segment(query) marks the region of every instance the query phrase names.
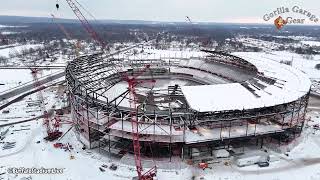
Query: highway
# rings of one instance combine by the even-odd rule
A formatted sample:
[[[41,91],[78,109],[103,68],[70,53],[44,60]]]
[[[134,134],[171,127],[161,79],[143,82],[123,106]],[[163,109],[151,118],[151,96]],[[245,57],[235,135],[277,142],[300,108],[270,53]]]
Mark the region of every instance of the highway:
[[[0,69],[31,69],[29,68],[36,69],[34,68],[41,69],[65,69],[66,66],[28,66],[30,67],[24,66],[0,66]]]
[[[36,86],[36,82],[31,82],[26,84],[25,84],[9,90],[1,93],[0,96],[0,101],[2,101],[13,97],[18,95],[29,91],[35,88]],[[65,76],[65,72],[64,70],[57,73],[47,76],[43,78],[39,79],[38,83],[41,85],[55,80]]]

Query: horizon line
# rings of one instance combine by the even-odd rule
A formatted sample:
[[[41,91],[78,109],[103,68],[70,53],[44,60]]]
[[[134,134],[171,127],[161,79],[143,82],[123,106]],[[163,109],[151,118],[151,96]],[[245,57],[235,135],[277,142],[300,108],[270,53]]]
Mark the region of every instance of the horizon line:
[[[264,23],[258,22],[242,22],[236,21],[238,22],[226,21],[206,21],[192,22],[192,23],[185,21],[181,21],[177,20],[173,21],[165,20],[152,20],[132,19],[92,19],[88,18],[88,21],[98,21],[96,22],[103,21],[132,21],[149,22],[168,23],[178,23],[191,24],[189,25],[196,24],[239,24],[239,25],[243,24],[248,25],[275,25],[272,23],[268,22]],[[15,15],[6,15],[0,14],[0,18],[1,16],[3,17],[7,16],[8,17],[14,17],[33,18],[37,18],[52,19],[51,15],[49,13],[48,16],[35,16]],[[304,24],[290,24],[290,26],[320,26],[320,24],[315,24],[308,23]],[[56,17],[56,19],[64,20],[77,21],[77,23],[80,23],[78,19],[76,18],[66,18]]]

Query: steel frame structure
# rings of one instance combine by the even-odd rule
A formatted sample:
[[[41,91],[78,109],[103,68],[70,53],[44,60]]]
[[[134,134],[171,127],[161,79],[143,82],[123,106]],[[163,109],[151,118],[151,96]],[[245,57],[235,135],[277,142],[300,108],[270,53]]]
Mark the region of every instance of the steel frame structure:
[[[285,139],[298,137],[301,132],[306,120],[306,111],[310,91],[300,98],[292,102],[264,108],[237,111],[209,112],[201,113],[190,109],[179,86],[169,86],[165,92],[156,92],[169,100],[180,100],[184,104],[179,108],[174,108],[170,106],[161,110],[157,109],[155,104],[147,103],[148,109],[137,108],[135,116],[139,122],[140,146],[141,155],[145,157],[155,156],[160,157],[167,157],[171,160],[172,156],[179,156],[183,159],[193,158],[193,148],[199,148],[203,154],[212,154],[213,149],[226,148],[231,145],[246,140],[253,140],[262,146],[266,139],[277,139],[281,143]],[[96,54],[88,56],[81,57],[69,63],[66,74],[69,92],[69,101],[71,106],[72,118],[76,125],[75,129],[80,140],[90,148],[99,148],[100,152],[122,156],[133,153],[131,131],[129,122],[133,116],[129,108],[121,106],[122,101],[128,100],[129,89],[111,99],[104,93],[121,81],[122,74],[129,69],[125,67],[138,67],[142,68],[147,64],[152,64],[156,67],[165,67],[167,71],[163,72],[164,69],[152,68],[153,77],[163,77],[166,73],[175,76],[180,75],[187,79],[189,76],[170,71],[170,67],[188,68],[192,69],[192,67],[183,66],[175,62],[176,57],[170,57],[171,61],[160,59],[126,59],[119,57]],[[244,81],[210,71],[210,74],[223,78],[228,82],[239,82],[252,84],[260,88],[264,88],[256,82],[252,81],[252,78],[258,78],[269,84],[275,84],[276,80],[259,73],[253,65],[238,57],[212,51],[207,57],[198,57],[207,62],[226,64],[233,62],[229,65],[249,72],[246,77],[252,77]],[[217,137],[206,140],[188,141],[186,134],[198,127],[204,127],[220,133]],[[238,135],[233,133],[234,128],[240,128],[244,130],[244,134]],[[116,71],[112,70],[116,63],[123,71]],[[281,127],[277,129],[268,129],[269,125]],[[259,131],[260,126],[267,127],[267,131]],[[142,79],[148,79],[148,75],[142,75]],[[108,61],[102,60],[108,57]],[[252,88],[248,90],[254,93]]]

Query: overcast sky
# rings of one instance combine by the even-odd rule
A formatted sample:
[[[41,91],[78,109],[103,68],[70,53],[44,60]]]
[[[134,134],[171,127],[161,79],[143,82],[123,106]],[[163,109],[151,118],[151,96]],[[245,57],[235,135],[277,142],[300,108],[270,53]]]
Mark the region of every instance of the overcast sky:
[[[228,22],[259,23],[264,22],[262,18],[264,14],[269,13],[278,8],[284,6],[289,8],[295,5],[297,5],[320,17],[320,0],[77,0],[82,4],[98,19],[140,20],[167,21],[185,21],[185,16],[189,16],[194,22]],[[55,8],[56,0],[1,0],[0,15],[34,16],[41,17],[49,17],[50,13],[56,14],[56,16],[66,18],[76,18],[64,0],[59,0],[60,8],[58,12]]]

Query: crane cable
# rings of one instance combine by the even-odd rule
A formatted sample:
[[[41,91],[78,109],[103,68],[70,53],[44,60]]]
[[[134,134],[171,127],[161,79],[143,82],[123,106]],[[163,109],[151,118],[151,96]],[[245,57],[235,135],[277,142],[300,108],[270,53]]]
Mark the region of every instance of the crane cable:
[[[90,12],[90,11],[86,9],[83,5],[76,0],[74,0],[80,7],[81,8],[90,16],[91,16],[92,19],[96,22],[97,22],[97,20],[93,14],[91,13]]]
[[[91,14],[89,10],[84,7],[81,3],[76,0],[73,1],[76,2],[79,6],[81,8],[96,22],[97,22],[97,20],[93,14],[92,13]],[[59,3],[59,0],[57,0],[56,3],[56,8],[58,11],[60,7]]]

